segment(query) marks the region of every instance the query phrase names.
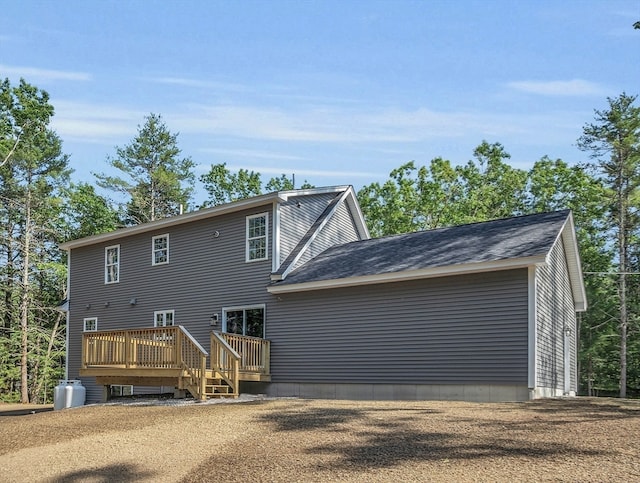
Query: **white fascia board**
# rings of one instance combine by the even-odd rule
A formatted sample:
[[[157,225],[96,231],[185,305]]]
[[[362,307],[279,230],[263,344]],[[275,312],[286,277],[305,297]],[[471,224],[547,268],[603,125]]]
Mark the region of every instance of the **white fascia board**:
[[[276,202],[284,200],[278,193],[272,193],[267,195],[263,195],[196,211],[134,226],[120,229],[107,233],[92,236],[66,242],[59,245],[61,249],[66,250],[105,242],[118,239],[123,237],[177,225],[239,211],[267,204],[271,202]]]
[[[273,205],[272,234],[272,243],[271,247],[272,255],[272,273],[278,270],[280,263],[280,203],[274,201]]]
[[[370,235],[359,204],[357,200],[356,194],[352,185],[342,185],[337,186],[318,188],[312,188],[304,190],[297,190],[283,191],[278,193],[280,197],[283,201],[287,201],[289,197],[296,196],[305,196],[318,194],[346,192],[342,200],[348,204],[351,210],[358,233],[362,239],[369,239]]]
[[[346,202],[350,208],[354,219],[355,224],[361,239],[370,239],[370,233],[366,225],[366,223],[354,190],[352,186],[350,186],[349,189],[348,197],[346,198]]]
[[[349,185],[341,185],[339,186],[334,186],[315,188],[301,189],[297,189],[285,191],[281,191],[277,193],[283,201],[287,201],[289,197],[296,196],[305,196],[318,194],[331,193],[335,193],[347,190],[352,187]]]
[[[577,312],[584,312],[587,308],[587,300],[577,240],[575,227],[571,211],[554,243],[562,243],[564,249],[568,272],[574,300],[574,307]],[[551,257],[551,250],[547,256]]]
[[[296,257],[291,262],[288,267],[283,273],[276,276],[272,276],[272,280],[283,280],[290,273],[322,230],[332,218],[345,199],[349,194],[349,190],[345,190],[338,202],[334,204],[331,210],[316,229],[311,235],[304,245],[299,251]]]
[[[522,258],[469,264],[453,265],[406,271],[327,280],[308,282],[296,284],[274,285],[267,287],[268,292],[275,294],[337,288],[404,281],[439,277],[446,276],[514,269],[546,264],[544,256],[534,256]]]
[[[567,256],[567,263],[575,300],[575,310],[581,312],[587,311],[587,304],[586,289],[585,289],[580,257],[575,228],[572,214],[570,214],[566,223],[562,231],[562,235]]]

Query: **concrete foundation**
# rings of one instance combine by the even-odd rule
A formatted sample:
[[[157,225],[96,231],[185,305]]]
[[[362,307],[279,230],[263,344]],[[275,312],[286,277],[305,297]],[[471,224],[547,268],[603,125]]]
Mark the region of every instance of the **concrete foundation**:
[[[360,400],[454,400],[480,402],[525,401],[530,399],[530,392],[526,386],[506,385],[435,385],[413,384],[351,384],[329,383],[258,383],[258,384],[241,384],[241,392],[265,394],[272,397],[291,397],[329,399]]]

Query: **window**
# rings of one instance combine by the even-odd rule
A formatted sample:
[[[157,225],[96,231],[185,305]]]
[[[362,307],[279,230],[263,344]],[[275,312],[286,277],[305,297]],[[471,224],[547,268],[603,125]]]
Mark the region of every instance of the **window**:
[[[119,396],[129,396],[133,395],[133,386],[129,385],[111,385],[110,394],[112,396],[118,397]]]
[[[83,329],[85,332],[92,331],[97,331],[97,324],[98,320],[95,316],[91,318],[85,318],[84,320]]]
[[[105,282],[106,284],[119,282],[119,256],[120,248],[119,244],[114,246],[106,247],[105,250]]]
[[[255,305],[257,306],[223,308],[223,331],[229,333],[264,338],[265,316],[265,309],[264,305]]]
[[[152,239],[152,265],[156,265],[165,264],[169,263],[169,234],[154,236]]]
[[[267,241],[268,235],[268,213],[264,213],[258,215],[248,216],[246,224],[246,236],[247,240],[246,253],[246,261],[263,260],[268,259],[268,245]]]
[[[165,327],[174,325],[174,310],[170,310],[166,311],[154,311],[154,327]]]

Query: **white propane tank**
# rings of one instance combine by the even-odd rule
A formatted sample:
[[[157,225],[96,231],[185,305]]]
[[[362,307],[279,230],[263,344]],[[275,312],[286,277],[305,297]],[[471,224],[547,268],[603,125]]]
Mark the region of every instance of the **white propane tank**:
[[[86,389],[82,384],[81,380],[68,380],[64,390],[64,408],[69,408],[81,406],[85,404],[86,393]],[[55,402],[54,405],[55,408]]]
[[[67,380],[59,380],[59,384],[54,388],[54,410],[59,410],[64,408],[65,396],[65,388],[67,384]]]

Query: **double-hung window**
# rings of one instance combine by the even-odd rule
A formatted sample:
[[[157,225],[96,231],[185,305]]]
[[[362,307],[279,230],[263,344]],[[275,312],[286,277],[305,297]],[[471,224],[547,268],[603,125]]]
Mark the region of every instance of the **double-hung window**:
[[[246,261],[264,260],[268,258],[268,213],[264,213],[246,217]]]
[[[152,238],[152,265],[156,265],[165,264],[169,263],[169,237],[168,233],[163,235],[159,235]]]
[[[105,284],[115,283],[119,282],[119,275],[120,253],[120,245],[113,245],[105,248]]]

